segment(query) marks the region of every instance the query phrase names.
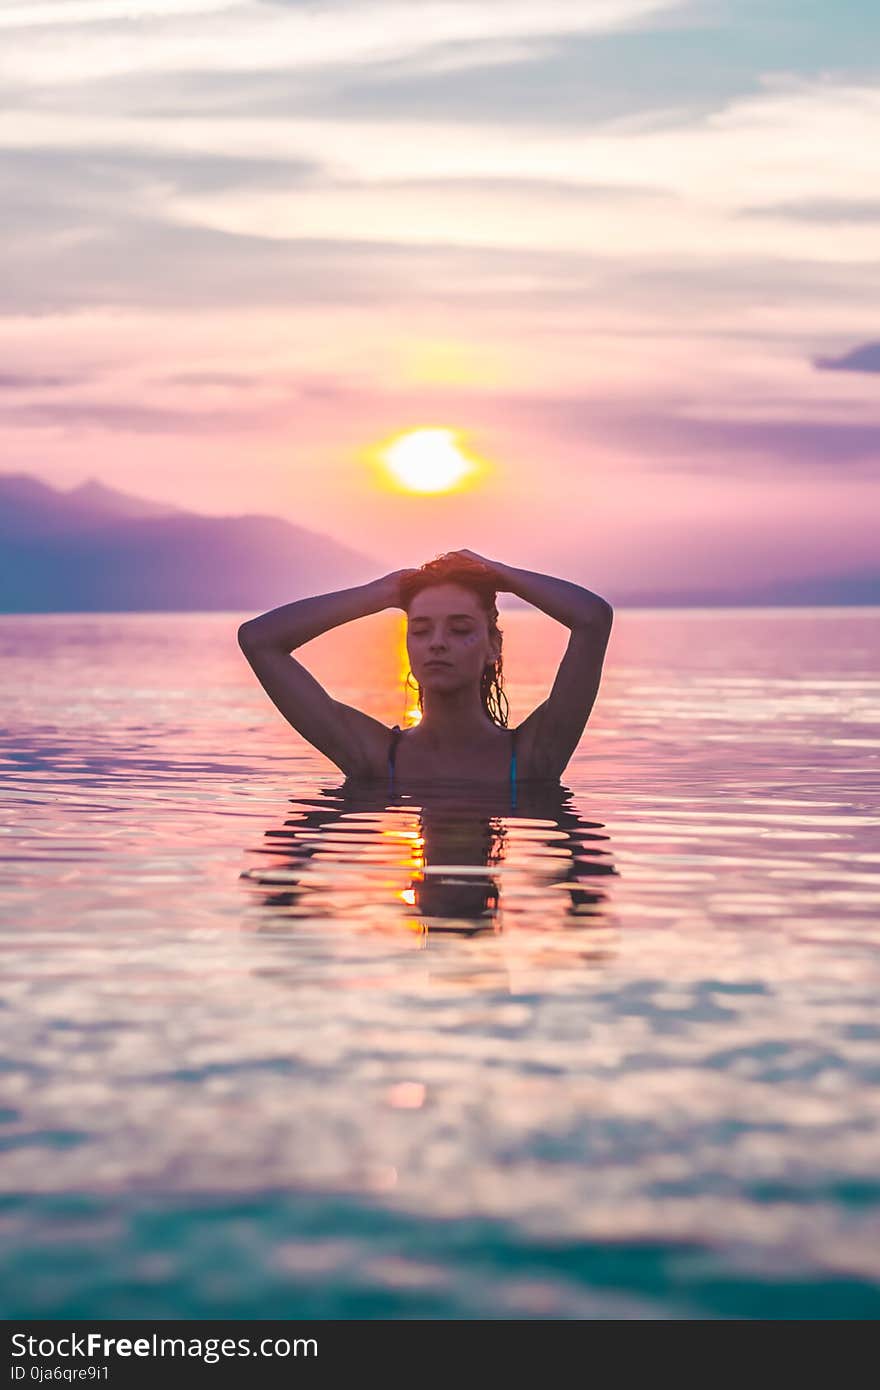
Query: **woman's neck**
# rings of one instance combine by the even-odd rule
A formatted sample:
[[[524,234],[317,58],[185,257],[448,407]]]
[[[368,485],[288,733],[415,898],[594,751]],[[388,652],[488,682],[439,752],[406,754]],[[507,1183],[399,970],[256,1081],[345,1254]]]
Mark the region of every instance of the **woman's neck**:
[[[470,690],[462,690],[444,694],[425,692],[423,716],[418,726],[420,733],[427,741],[441,745],[459,745],[479,738],[495,726],[488,716],[477,692]]]

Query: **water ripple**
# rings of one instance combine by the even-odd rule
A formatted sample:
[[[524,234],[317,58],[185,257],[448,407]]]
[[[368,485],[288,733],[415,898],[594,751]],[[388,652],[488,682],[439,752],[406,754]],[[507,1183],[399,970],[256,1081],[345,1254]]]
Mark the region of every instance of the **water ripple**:
[[[387,798],[383,788],[352,791],[264,705],[235,647],[232,615],[130,615],[0,620],[8,708],[1,736],[0,919],[0,1275],[9,1316],[874,1317],[880,1312],[880,1027],[880,755],[876,612],[799,615],[620,614],[599,704],[560,790],[524,789],[517,810],[491,794]],[[520,716],[545,695],[554,657],[531,614],[505,614],[505,665]],[[352,688],[343,639],[314,668],[343,697],[395,722],[379,696]]]

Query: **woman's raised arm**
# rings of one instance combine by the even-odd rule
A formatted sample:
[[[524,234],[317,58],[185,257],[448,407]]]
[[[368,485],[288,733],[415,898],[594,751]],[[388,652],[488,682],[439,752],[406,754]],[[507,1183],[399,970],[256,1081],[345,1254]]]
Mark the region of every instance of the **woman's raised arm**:
[[[267,694],[288,722],[309,742],[349,775],[370,771],[377,763],[389,735],[385,726],[364,712],[336,701],[290,652],[336,626],[400,604],[400,578],[411,571],[402,569],[360,586],[297,600],[244,623],[238,629],[238,644]]]
[[[569,628],[610,622],[613,616],[612,606],[599,595],[573,582],[514,567],[483,557],[470,550],[456,552],[465,555],[491,569],[498,581],[498,590],[514,593]]]
[[[330,629],[361,617],[400,605],[400,579],[412,571],[400,569],[360,586],[296,600],[243,623],[238,630],[239,643],[242,647],[259,645],[279,648],[288,653]]]
[[[613,608],[602,597],[572,582],[488,560],[472,551],[460,552],[488,566],[495,575],[498,590],[512,592],[571,629],[571,634],[548,698],[535,708],[517,728],[517,739],[526,776],[561,776],[582,735],[598,692],[604,659],[613,621]]]

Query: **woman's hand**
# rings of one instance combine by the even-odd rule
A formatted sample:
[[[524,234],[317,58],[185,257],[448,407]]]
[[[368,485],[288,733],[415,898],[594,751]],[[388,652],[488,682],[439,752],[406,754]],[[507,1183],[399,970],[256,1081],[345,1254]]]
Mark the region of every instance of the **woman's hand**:
[[[461,549],[450,553],[454,555],[459,555],[479,564],[490,572],[498,590],[503,591],[509,589],[510,571],[508,567],[499,562],[487,558],[469,549]]]
[[[390,573],[382,577],[375,582],[381,591],[385,602],[385,607],[393,607],[404,608],[400,588],[401,580],[416,573],[416,568],[405,568]]]

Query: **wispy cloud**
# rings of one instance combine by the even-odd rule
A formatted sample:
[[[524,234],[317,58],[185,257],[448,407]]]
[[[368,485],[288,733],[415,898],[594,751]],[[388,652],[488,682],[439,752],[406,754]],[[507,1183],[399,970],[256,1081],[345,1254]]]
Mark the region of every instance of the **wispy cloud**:
[[[152,434],[176,435],[187,434],[209,435],[226,434],[231,430],[246,432],[260,419],[256,414],[243,409],[219,411],[215,408],[195,409],[174,409],[108,400],[88,401],[50,401],[10,407],[5,411],[8,424],[18,428],[57,429],[73,429],[79,433],[122,433],[131,435]]]
[[[77,384],[86,379],[81,373],[62,375],[53,375],[40,372],[14,371],[0,371],[0,391],[15,393],[40,392],[68,387]]]
[[[876,374],[880,372],[880,342],[872,342],[857,347],[838,357],[820,357],[815,360],[815,366],[823,370]],[[880,434],[875,441],[875,446],[880,452]]]
[[[190,0],[4,0],[4,6],[0,13],[0,28],[15,29],[37,29],[62,25],[80,26],[111,25],[116,21],[128,23],[135,19],[168,17],[223,12],[236,8],[237,0]]]
[[[624,30],[650,18],[679,10],[685,0],[524,0],[514,4],[485,0],[428,0],[415,6],[407,0],[374,0],[348,5],[269,5],[247,0],[234,4],[175,4],[131,6],[129,16],[112,2],[103,16],[101,4],[46,5],[41,21],[29,24],[28,43],[0,60],[0,72],[14,71],[24,79],[73,84],[127,72],[231,71],[295,71],[339,62],[341,53],[350,61],[390,59],[437,49],[438,45],[484,42],[489,34],[494,44],[527,38]],[[88,45],[71,60],[70,40],[74,33],[88,36]],[[19,25],[27,10],[11,12]],[[37,3],[32,12],[39,17],[42,8]]]
[[[741,216],[770,218],[827,225],[836,225],[850,223],[880,223],[880,199],[838,198],[814,198],[791,202],[773,203],[742,209]]]

